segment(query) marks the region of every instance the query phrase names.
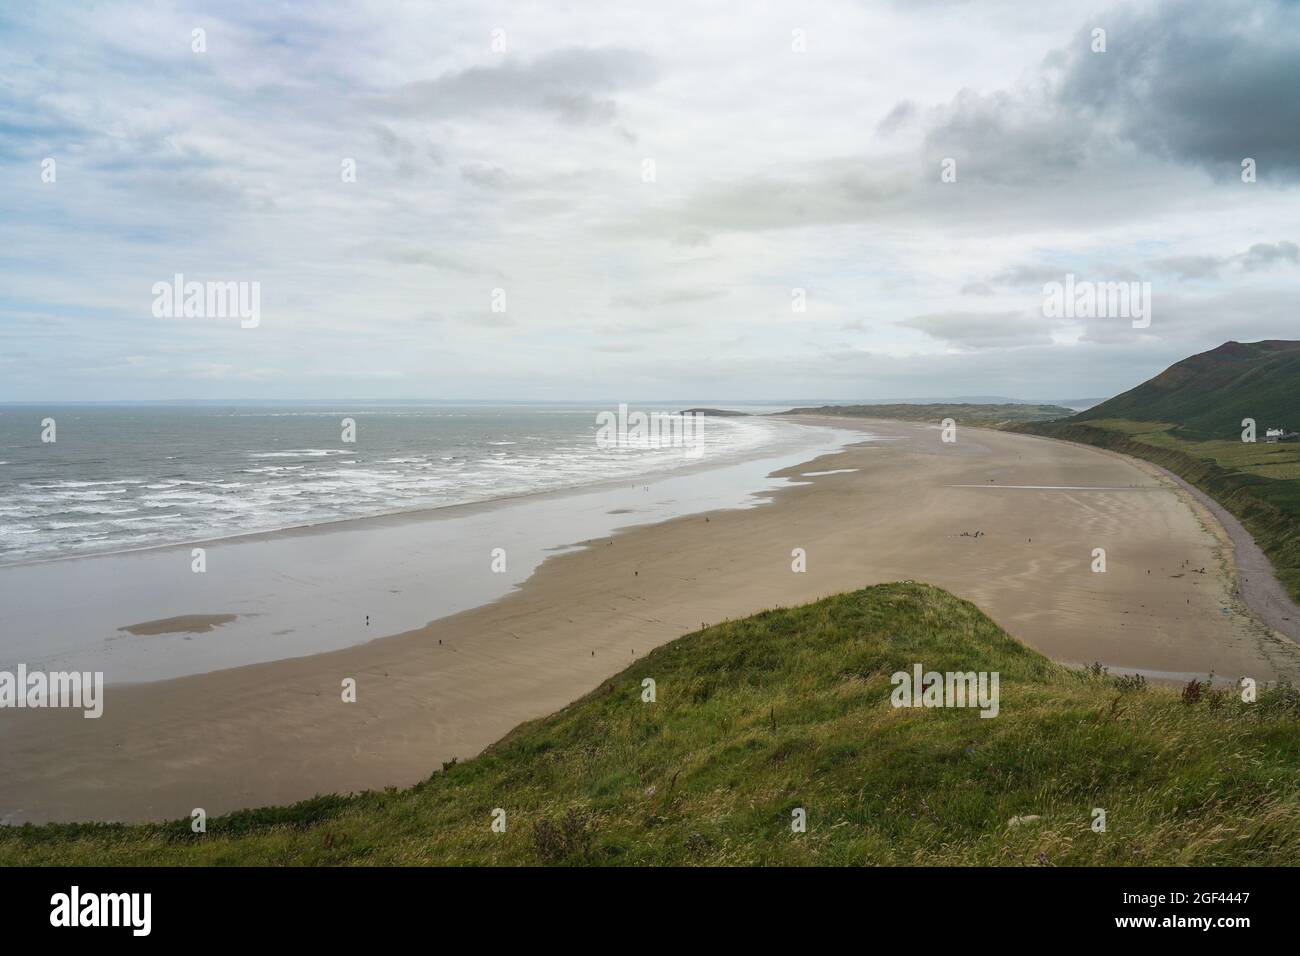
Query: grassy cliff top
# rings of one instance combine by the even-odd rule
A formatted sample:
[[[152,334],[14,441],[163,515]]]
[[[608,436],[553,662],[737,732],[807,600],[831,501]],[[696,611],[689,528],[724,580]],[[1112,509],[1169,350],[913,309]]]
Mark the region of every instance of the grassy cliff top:
[[[206,835],[193,834],[188,819],[160,825],[59,825],[0,829],[1,864],[1300,864],[1300,698],[1289,686],[1264,691],[1253,704],[1228,691],[1204,691],[1190,704],[1176,692],[1065,669],[1015,641],[972,605],[932,586],[898,582],[710,627],[666,644],[557,714],[521,726],[478,757],[450,767],[411,789],[322,797],[289,807],[240,812],[209,820]],[[919,663],[928,671],[998,671],[1000,676],[999,714],[981,719],[978,710],[894,708],[890,675]],[[806,810],[807,833],[791,832],[792,811]],[[491,831],[493,809],[506,810],[506,833]],[[1106,810],[1106,833],[1092,831],[1094,807]],[[656,681],[656,703],[642,702],[644,679]]]

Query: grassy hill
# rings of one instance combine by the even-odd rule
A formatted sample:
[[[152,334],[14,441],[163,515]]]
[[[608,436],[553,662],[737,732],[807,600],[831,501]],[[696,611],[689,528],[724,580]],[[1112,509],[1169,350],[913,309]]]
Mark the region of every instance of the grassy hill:
[[[1061,406],[1028,404],[937,403],[924,404],[827,405],[823,406],[795,408],[781,414],[820,415],[925,421],[937,424],[946,418],[952,418],[957,424],[988,427],[997,427],[1009,424],[1060,418],[1071,415],[1073,410]]]
[[[554,716],[523,725],[477,758],[451,766],[411,789],[319,798],[289,807],[236,813],[209,821],[207,834],[192,834],[188,820],[154,826],[70,825],[0,829],[0,864],[1032,864],[1300,864],[1300,695],[1288,686],[1266,690],[1251,704],[1224,689],[1185,694],[1059,667],[1011,638],[973,606],[931,586],[903,583],[883,585],[707,628],[660,648]],[[920,662],[927,670],[1000,672],[1000,714],[987,720],[974,709],[896,709],[890,705],[890,675]],[[794,809],[807,810],[807,833],[790,831]],[[491,832],[491,813],[506,809],[507,832]],[[1091,830],[1094,807],[1107,811],[1107,832]],[[657,702],[641,702],[644,678],[656,680]]]
[[[1187,358],[1131,390],[1074,416],[1074,421],[1121,420],[1173,423],[1175,437],[1188,441],[1239,441],[1244,417],[1256,419],[1260,439],[1267,427],[1281,426],[1300,431],[1300,341],[1271,340],[1252,343],[1229,342],[1210,351]]]
[[[1266,443],[1261,439],[1269,426],[1300,431],[1300,341],[1266,341],[1246,344],[1232,342],[1179,362],[1154,378],[1110,400],[1063,421],[1015,424],[1017,430],[1095,445],[1149,460],[1174,472],[1215,498],[1239,519],[1270,558],[1280,580],[1295,600],[1300,601],[1300,442]],[[1241,441],[1243,418],[1256,420],[1258,440],[1253,444]]]

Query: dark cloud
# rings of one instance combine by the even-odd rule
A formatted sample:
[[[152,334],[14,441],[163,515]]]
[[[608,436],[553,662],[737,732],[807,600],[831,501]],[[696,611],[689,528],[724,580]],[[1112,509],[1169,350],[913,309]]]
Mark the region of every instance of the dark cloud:
[[[1028,315],[1020,311],[979,312],[951,311],[922,315],[896,323],[903,327],[915,329],[953,346],[966,349],[1002,348],[1051,344],[1050,323],[1041,316]]]
[[[400,87],[380,99],[376,107],[391,114],[413,117],[446,117],[494,111],[527,111],[547,113],[568,124],[608,124],[618,115],[612,93],[646,85],[654,80],[657,71],[650,57],[636,50],[568,48],[525,62],[508,60],[491,67],[478,66],[447,74],[433,80],[410,83]]]
[[[1228,267],[1235,264],[1245,271],[1254,271],[1280,263],[1300,264],[1300,248],[1295,243],[1283,240],[1275,243],[1255,243],[1241,254],[1221,257],[1198,255],[1183,255],[1148,261],[1146,265],[1157,271],[1173,273],[1183,279],[1213,278],[1218,276]]]
[[[709,245],[711,241],[710,236],[702,230],[697,228],[688,228],[681,231],[673,240],[675,244],[688,247],[696,247]]]
[[[992,282],[996,284],[1018,287],[1040,286],[1045,283],[1060,280],[1067,270],[1057,266],[1033,264],[1017,264],[992,277]]]
[[[1250,271],[1265,267],[1278,262],[1289,262],[1293,264],[1297,264],[1300,251],[1296,244],[1288,241],[1281,241],[1277,243],[1259,243],[1252,245],[1240,259],[1243,268]]]
[[[979,182],[1028,187],[1058,184],[1083,165],[1099,145],[1081,133],[1077,120],[1036,93],[978,92],[963,88],[947,106],[938,110],[924,141],[931,159],[937,164],[940,157],[956,160],[958,182]]]
[[[873,220],[880,217],[896,201],[906,199],[914,169],[872,170],[855,161],[830,160],[787,171],[783,175],[750,177],[728,183],[704,187],[679,206],[654,215],[642,215],[619,230],[636,234],[657,233],[679,242],[687,236],[706,236],[712,232],[733,231],[747,232]]]
[[[1275,0],[1228,7],[1189,0],[1175,0],[1146,13],[1132,13],[1120,7],[1093,20],[1107,31],[1107,52],[1093,54],[1089,47],[1091,24],[1080,31],[1066,55],[1067,64],[1055,98],[1060,107],[1087,113],[1099,127],[1111,126],[1116,134],[1155,153],[1199,165],[1225,176],[1239,176],[1241,159],[1249,156],[1258,162],[1260,179],[1300,174],[1300,4]]]
[[[450,273],[469,276],[486,274],[500,275],[499,270],[481,267],[475,263],[461,256],[445,254],[423,246],[386,244],[370,247],[367,251],[383,260],[394,264],[430,267]]]
[[[880,121],[876,128],[877,135],[886,136],[890,135],[902,128],[912,121],[917,116],[917,109],[915,104],[907,100],[902,100]]]
[[[373,125],[373,133],[380,151],[380,157],[391,165],[397,174],[408,177],[426,168],[442,166],[445,160],[442,150],[435,144],[426,140],[419,140],[402,136],[390,127],[379,123]]]
[[[1218,275],[1225,260],[1211,256],[1195,255],[1184,255],[1152,260],[1147,264],[1156,271],[1175,273],[1179,278],[1187,279],[1210,278]]]
[[[1082,24],[1070,44],[1045,56],[1040,76],[1020,90],[981,92],[965,89],[931,115],[925,141],[930,154],[957,159],[959,180],[1060,188],[1075,171],[1123,159],[1136,151],[1204,168],[1221,177],[1239,176],[1244,157],[1256,159],[1260,180],[1300,177],[1300,21],[1300,4],[1272,0],[1234,13],[1192,0],[1174,0],[1141,14],[1117,7]],[[1091,32],[1096,26],[1106,29],[1107,51],[1093,53]]]
[[[462,178],[475,185],[485,188],[499,190],[507,188],[511,184],[510,174],[504,169],[491,163],[470,163],[461,167]]]
[[[913,123],[920,127],[920,150],[908,157],[824,159],[698,187],[680,208],[640,216],[620,231],[671,238],[686,227],[714,234],[854,223],[907,222],[976,231],[995,221],[1005,231],[1037,230],[1047,221],[1077,229],[1148,219],[1184,202],[1188,190],[1202,185],[1200,169],[1237,173],[1245,155],[1259,160],[1261,181],[1300,169],[1300,18],[1300,3],[1266,2],[1236,16],[1203,8],[1191,0],[1172,1],[1138,14],[1119,7],[1080,23],[1072,41],[1042,58],[1037,74],[1013,89],[959,89],[946,104],[924,110],[908,99],[899,100],[877,125],[877,134],[886,137]],[[939,186],[940,161],[956,160],[957,183]],[[1107,52],[1093,53],[1091,31],[1100,24],[1107,30]]]

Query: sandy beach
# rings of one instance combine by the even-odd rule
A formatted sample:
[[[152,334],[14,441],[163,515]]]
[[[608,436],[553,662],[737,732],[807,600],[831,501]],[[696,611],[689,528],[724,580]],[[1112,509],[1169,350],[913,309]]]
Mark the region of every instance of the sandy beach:
[[[102,719],[84,720],[79,711],[11,711],[0,722],[0,817],[8,821],[165,819],[291,801],[325,793],[410,785],[453,759],[467,759],[520,723],[560,709],[659,644],[707,624],[885,581],[911,579],[938,585],[974,602],[1013,635],[1056,660],[1078,665],[1096,661],[1170,682],[1205,673],[1267,680],[1300,674],[1300,648],[1246,613],[1238,594],[1231,539],[1207,508],[1158,471],[1100,450],[1021,435],[961,428],[956,444],[945,444],[933,425],[833,419],[838,428],[864,427],[884,439],[807,462],[786,474],[826,472],[779,491],[762,507],[713,512],[631,529],[548,559],[509,596],[417,629],[338,651],[111,689]],[[356,703],[340,699],[344,679],[357,681]],[[792,572],[792,549],[806,551],[806,572]],[[1092,572],[1095,548],[1106,549],[1107,572]],[[221,640],[219,625],[193,639]]]

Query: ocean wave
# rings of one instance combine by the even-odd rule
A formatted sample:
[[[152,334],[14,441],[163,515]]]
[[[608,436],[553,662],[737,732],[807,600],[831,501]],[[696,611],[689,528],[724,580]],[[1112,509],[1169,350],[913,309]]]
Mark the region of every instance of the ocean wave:
[[[247,457],[257,459],[297,458],[307,457],[312,458],[357,454],[354,450],[340,449],[301,449],[295,450],[264,452],[247,452]]]
[[[175,441],[162,442],[150,431],[96,450],[92,474],[33,479],[47,464],[42,457],[20,462],[19,481],[0,479],[0,562],[198,540],[419,508],[432,508],[621,480],[644,481],[716,458],[723,462],[763,450],[787,427],[774,422],[710,419],[701,437],[702,457],[691,457],[685,449],[646,442],[609,449],[597,447],[593,416],[547,409],[512,413],[516,420],[481,427],[461,422],[469,413],[405,416],[362,430],[362,443],[353,448],[266,448],[277,436],[240,433],[219,440],[190,434],[193,420],[178,412]],[[258,429],[257,415],[249,415],[249,425],[223,424],[222,429]],[[75,468],[77,463],[60,462],[58,468]],[[401,422],[415,422],[409,434]]]

